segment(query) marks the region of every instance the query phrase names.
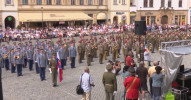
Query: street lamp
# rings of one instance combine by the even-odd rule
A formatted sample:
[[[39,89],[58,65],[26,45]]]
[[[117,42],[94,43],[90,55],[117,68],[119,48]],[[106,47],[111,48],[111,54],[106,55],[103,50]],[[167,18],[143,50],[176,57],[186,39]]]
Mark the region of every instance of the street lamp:
[[[143,7],[140,7],[140,21],[141,19],[141,8]]]
[[[44,30],[43,21],[43,7],[41,7],[42,15],[42,30]]]

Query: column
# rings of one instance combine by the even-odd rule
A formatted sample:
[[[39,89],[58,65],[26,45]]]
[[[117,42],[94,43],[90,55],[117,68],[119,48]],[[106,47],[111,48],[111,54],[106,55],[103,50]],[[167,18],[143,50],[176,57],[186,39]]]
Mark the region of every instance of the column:
[[[180,25],[182,25],[182,15],[180,15]]]

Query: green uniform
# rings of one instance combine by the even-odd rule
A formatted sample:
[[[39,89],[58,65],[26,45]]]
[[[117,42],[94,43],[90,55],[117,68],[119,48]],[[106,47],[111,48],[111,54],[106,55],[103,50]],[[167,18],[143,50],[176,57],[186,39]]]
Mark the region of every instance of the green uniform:
[[[78,56],[78,62],[81,63],[82,63],[82,44],[80,44],[77,46]]]
[[[92,48],[91,45],[87,45],[85,49],[86,54],[87,64],[89,67],[91,64],[91,58],[92,54],[91,56],[92,52]]]
[[[98,46],[99,56],[99,63],[102,64],[103,62],[103,60],[104,48],[103,44],[101,44]]]
[[[104,72],[102,80],[103,84],[105,88],[106,98],[106,100],[112,100],[113,98],[113,92],[116,91],[117,91],[117,84],[116,75],[114,73],[110,72]]]
[[[52,74],[51,72],[52,80],[53,85],[57,85],[57,73],[58,75],[57,70],[57,60],[55,59],[53,60],[52,58],[49,62],[49,68],[51,68]]]

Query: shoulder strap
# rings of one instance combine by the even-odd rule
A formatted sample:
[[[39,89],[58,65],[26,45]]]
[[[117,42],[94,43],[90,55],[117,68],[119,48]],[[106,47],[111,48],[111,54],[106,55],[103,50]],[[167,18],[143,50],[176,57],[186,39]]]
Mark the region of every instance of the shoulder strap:
[[[127,90],[126,93],[128,93],[128,92],[131,88],[137,78],[135,77],[133,80],[133,81]]]
[[[81,85],[83,73],[81,76],[80,85]]]

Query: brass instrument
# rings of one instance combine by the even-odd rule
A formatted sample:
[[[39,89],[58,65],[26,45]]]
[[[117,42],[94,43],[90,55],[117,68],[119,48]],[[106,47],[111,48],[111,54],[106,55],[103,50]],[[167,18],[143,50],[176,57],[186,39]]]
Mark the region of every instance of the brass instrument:
[[[19,59],[19,57],[20,56],[16,55],[15,54],[14,59]]]
[[[92,49],[93,49],[97,46],[96,45],[97,44],[92,45]]]
[[[152,44],[150,42],[149,47],[149,51],[153,50],[152,49]]]
[[[8,58],[8,54],[12,51],[11,50],[4,55],[4,59],[7,59]]]

